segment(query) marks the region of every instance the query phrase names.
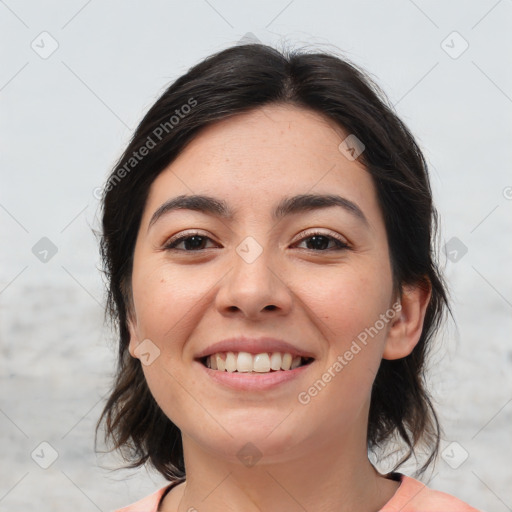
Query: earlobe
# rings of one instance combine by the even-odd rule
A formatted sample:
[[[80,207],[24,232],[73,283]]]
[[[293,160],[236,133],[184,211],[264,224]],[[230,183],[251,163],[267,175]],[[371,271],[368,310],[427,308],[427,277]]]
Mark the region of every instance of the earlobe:
[[[411,353],[421,337],[426,312],[431,295],[431,285],[427,280],[414,285],[407,285],[403,287],[401,298],[401,309],[396,313],[396,317],[393,321],[388,333],[382,358],[391,360],[398,359],[405,357]]]

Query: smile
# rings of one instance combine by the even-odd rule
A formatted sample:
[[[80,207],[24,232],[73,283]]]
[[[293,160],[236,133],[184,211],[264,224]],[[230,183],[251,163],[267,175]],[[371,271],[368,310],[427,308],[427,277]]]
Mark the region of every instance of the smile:
[[[219,371],[232,373],[236,372],[243,373],[267,373],[279,371],[288,371],[308,364],[312,362],[312,358],[297,356],[293,357],[290,353],[282,353],[278,352],[266,353],[252,354],[248,352],[218,352],[202,359],[201,362],[208,368]]]

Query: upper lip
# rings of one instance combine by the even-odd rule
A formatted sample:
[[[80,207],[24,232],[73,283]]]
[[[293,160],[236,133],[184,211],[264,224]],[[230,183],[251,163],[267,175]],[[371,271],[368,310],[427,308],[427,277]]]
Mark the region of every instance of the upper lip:
[[[221,352],[247,352],[252,354],[269,353],[275,352],[284,353],[290,353],[293,357],[298,356],[306,358],[314,358],[314,355],[309,351],[301,348],[285,340],[269,337],[251,338],[244,336],[235,337],[215,342],[199,352],[196,356],[197,360],[213,354]]]

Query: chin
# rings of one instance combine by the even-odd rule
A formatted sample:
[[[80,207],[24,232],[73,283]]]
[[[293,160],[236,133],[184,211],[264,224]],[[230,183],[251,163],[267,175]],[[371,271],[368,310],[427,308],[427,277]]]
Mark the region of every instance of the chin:
[[[226,459],[226,461],[247,465],[246,460],[264,459],[261,462],[284,462],[294,455],[298,454],[297,448],[307,443],[308,436],[303,424],[299,429],[299,424],[293,420],[288,422],[292,418],[284,419],[286,414],[268,414],[265,420],[254,421],[254,411],[247,411],[242,421],[238,413],[236,418],[226,418],[223,424],[227,431],[218,425],[208,435],[204,429],[189,436],[194,438],[196,443],[202,446],[204,450]],[[299,452],[304,452],[302,447]]]

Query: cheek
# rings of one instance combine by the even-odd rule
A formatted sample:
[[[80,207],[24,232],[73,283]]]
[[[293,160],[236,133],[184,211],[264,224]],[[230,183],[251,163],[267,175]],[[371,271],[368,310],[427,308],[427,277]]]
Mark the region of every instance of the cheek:
[[[135,309],[137,313],[137,321],[139,337],[151,339],[167,352],[169,348],[178,348],[177,345],[168,342],[173,339],[180,340],[182,335],[190,330],[190,326],[196,322],[195,312],[207,293],[208,287],[205,281],[194,277],[192,273],[177,269],[161,263],[151,268],[150,264],[138,272],[134,271],[133,282],[133,292]]]
[[[363,330],[373,325],[380,315],[388,309],[392,291],[391,274],[380,264],[371,264],[346,267],[341,269],[336,273],[331,273],[327,276],[308,279],[307,286],[304,290],[308,305],[313,308],[325,327],[323,331],[327,338],[331,340],[330,345],[343,347],[346,342],[356,337]]]
[[[381,317],[389,310],[392,291],[392,282],[390,272],[379,262],[368,262],[363,266],[353,266],[342,269],[336,274],[331,274],[328,279],[317,279],[318,286],[309,288],[308,304],[321,321],[316,323],[327,341],[324,345],[327,351],[317,377],[329,381],[324,397],[328,401],[332,399],[339,404],[343,403],[347,406],[355,407],[364,402],[371,391],[372,384],[381,361],[386,335],[390,325],[389,318],[382,322]]]
[[[182,269],[174,269],[160,262],[152,266],[146,263],[144,268],[133,269],[133,293],[135,309],[137,313],[137,333],[139,340],[149,339],[159,348],[159,356],[149,365],[142,365],[147,384],[153,397],[165,414],[180,428],[187,427],[181,423],[184,419],[183,411],[192,411],[196,416],[205,412],[199,409],[195,411],[196,402],[190,399],[190,395],[182,384],[187,381],[187,366],[183,361],[184,346],[187,339],[199,320],[197,316],[201,308],[199,304],[202,298],[207,294],[208,284]]]

